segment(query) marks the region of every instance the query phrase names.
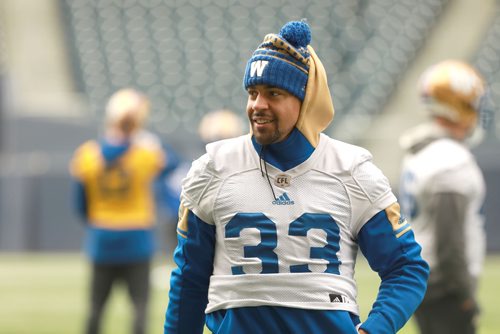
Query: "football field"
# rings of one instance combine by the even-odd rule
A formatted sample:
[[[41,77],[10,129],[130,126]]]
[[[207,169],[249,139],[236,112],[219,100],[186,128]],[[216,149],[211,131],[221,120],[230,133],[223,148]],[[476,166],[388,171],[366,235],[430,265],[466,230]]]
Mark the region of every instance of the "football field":
[[[7,334],[82,334],[87,307],[88,267],[82,254],[7,254],[0,254],[0,333]],[[496,334],[500,325],[500,255],[488,256],[480,289],[480,299],[482,310],[479,334]],[[168,257],[156,259],[152,275],[153,285],[150,308],[149,334],[163,333],[163,322],[165,309],[168,301],[168,290],[169,272],[172,265]],[[105,318],[103,334],[129,333],[129,326],[132,319],[128,301],[123,289],[117,288],[110,299]],[[363,320],[372,305],[379,281],[378,276],[371,271],[365,261],[361,259],[358,264],[356,275],[359,287],[359,301]],[[414,324],[410,321],[399,333],[408,334],[417,334]]]

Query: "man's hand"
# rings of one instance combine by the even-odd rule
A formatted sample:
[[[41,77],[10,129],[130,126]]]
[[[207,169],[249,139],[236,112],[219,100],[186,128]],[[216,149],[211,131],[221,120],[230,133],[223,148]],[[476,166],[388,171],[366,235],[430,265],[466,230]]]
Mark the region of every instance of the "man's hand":
[[[369,333],[363,330],[364,329],[360,329],[359,328],[358,333],[363,334],[367,334]]]

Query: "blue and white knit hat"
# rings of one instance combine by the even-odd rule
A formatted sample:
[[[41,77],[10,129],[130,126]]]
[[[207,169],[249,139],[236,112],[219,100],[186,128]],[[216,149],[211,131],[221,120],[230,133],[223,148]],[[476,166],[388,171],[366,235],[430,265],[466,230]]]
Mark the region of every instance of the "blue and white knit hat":
[[[268,85],[284,89],[303,101],[305,96],[309,70],[309,60],[310,54],[307,48],[311,41],[311,33],[309,25],[304,21],[292,21],[284,25],[278,34],[268,34],[249,60],[246,67],[243,83],[246,90],[249,86],[260,85]]]

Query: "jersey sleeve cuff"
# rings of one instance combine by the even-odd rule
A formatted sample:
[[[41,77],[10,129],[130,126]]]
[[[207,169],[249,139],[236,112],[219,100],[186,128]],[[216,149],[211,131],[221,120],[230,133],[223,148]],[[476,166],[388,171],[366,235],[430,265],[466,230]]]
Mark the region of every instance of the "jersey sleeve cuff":
[[[379,334],[390,333],[394,332],[390,323],[384,316],[378,313],[371,314],[361,325],[360,328],[370,334]]]

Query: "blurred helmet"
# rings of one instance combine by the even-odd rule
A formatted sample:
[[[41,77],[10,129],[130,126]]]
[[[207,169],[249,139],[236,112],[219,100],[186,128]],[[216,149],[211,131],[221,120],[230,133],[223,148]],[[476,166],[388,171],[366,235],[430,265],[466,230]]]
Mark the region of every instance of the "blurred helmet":
[[[198,130],[200,136],[203,141],[207,143],[219,140],[231,138],[239,136],[243,134],[243,121],[233,112],[226,109],[222,109],[220,110],[213,111],[204,115],[200,122]]]
[[[446,60],[430,67],[422,74],[419,85],[419,92],[423,102],[426,106],[431,115],[445,118],[455,123],[473,126],[476,124],[480,110],[482,100],[485,95],[485,82],[481,75],[471,66],[461,61],[455,60]]]
[[[149,113],[149,100],[145,95],[133,89],[125,89],[119,90],[112,95],[107,103],[106,112],[106,125],[110,128],[115,129],[125,134],[130,134],[136,130],[140,129],[143,125]]]

